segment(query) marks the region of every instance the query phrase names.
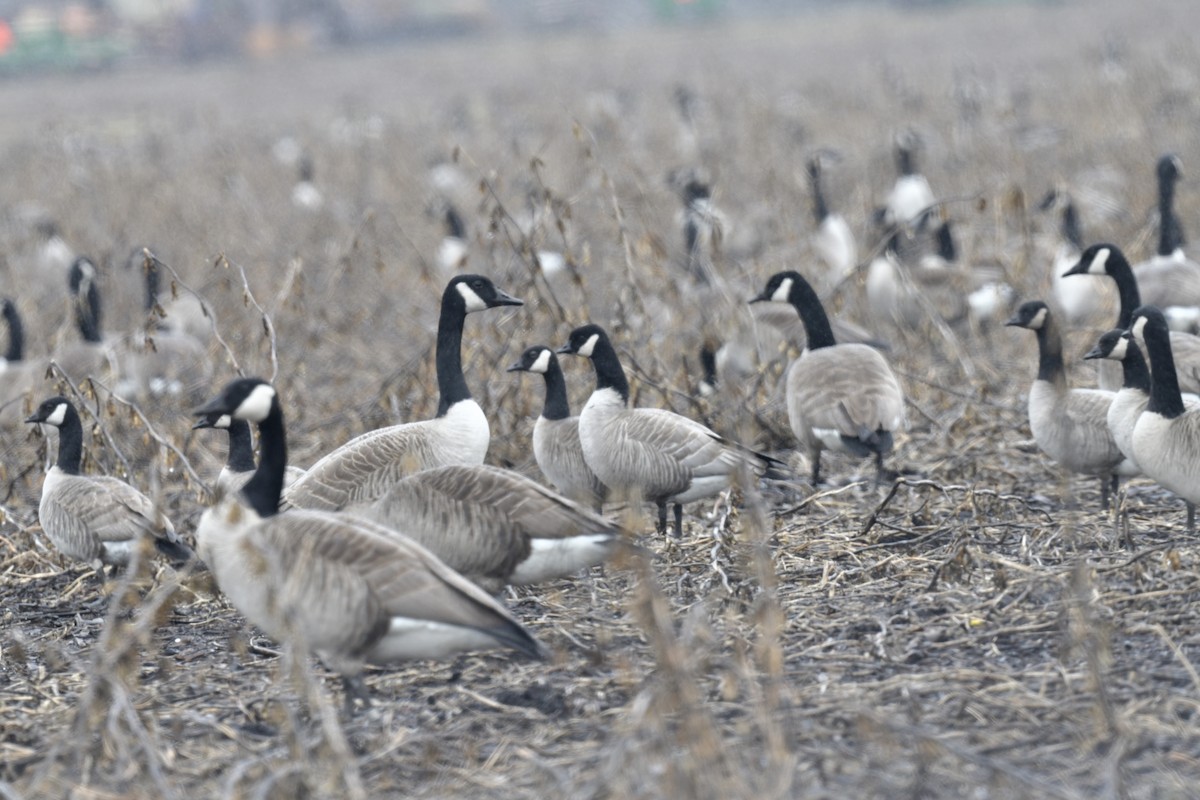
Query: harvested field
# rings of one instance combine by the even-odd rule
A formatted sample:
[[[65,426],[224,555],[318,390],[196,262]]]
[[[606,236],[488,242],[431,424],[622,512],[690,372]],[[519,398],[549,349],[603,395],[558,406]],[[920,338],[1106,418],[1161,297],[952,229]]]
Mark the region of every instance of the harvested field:
[[[540,382],[502,372],[528,344],[562,344],[571,327],[591,318],[612,330],[641,405],[672,408],[788,458],[777,387],[790,354],[777,353],[740,398],[696,399],[700,341],[744,327],[749,299],[777,269],[815,270],[803,158],[818,147],[841,152],[829,189],[869,254],[868,216],[892,184],[891,135],[910,126],[923,138],[922,167],[957,228],[965,264],[999,266],[1022,300],[1045,295],[1051,282],[1045,238],[1057,222],[1035,204],[1057,182],[1079,195],[1086,240],[1119,242],[1134,261],[1154,251],[1154,159],[1167,150],[1200,165],[1200,6],[1159,0],[981,8],[912,14],[871,7],[722,26],[530,40],[481,40],[245,63],[0,83],[2,191],[0,294],[18,299],[33,356],[73,340],[61,277],[38,272],[31,206],[55,216],[67,242],[102,265],[106,326],[117,336],[140,321],[140,274],[124,264],[134,246],[149,246],[174,272],[179,293],[199,292],[215,312],[214,383],[177,402],[103,405],[85,416],[85,468],[122,477],[158,497],[181,531],[192,532],[225,450],[208,432],[192,433],[189,407],[241,371],[275,378],[288,416],[291,458],[303,466],[362,430],[434,414],[433,342],[443,274],[434,259],[442,228],[430,212],[430,164],[454,161],[460,181],[445,188],[469,226],[469,266],[527,304],[468,318],[463,344],[468,381],[493,426],[488,461],[538,476],[528,439],[543,396]],[[505,593],[512,610],[556,655],[544,665],[491,654],[368,671],[374,705],[345,719],[338,678],[251,630],[204,578],[147,560],[100,591],[91,571],[60,558],[36,524],[45,440],[0,415],[0,796],[21,798],[590,797],[1186,798],[1200,793],[1200,545],[1185,536],[1183,503],[1145,478],[1130,481],[1125,503],[1132,551],[1101,508],[1097,481],[1063,474],[1031,442],[1024,397],[1036,370],[1032,333],[990,325],[898,331],[866,312],[860,274],[827,290],[832,307],[883,337],[908,395],[908,426],[891,460],[902,479],[876,488],[869,462],[826,456],[826,483],[813,492],[798,461],[796,481],[755,486],[691,508],[682,540],[662,540],[644,508],[623,515],[655,555],[574,580]],[[714,176],[714,201],[730,219],[717,288],[698,293],[678,268],[681,246],[669,170],[698,165]],[[311,154],[325,205],[314,212],[291,205],[293,174],[271,151],[287,135]],[[572,279],[547,282],[530,254],[542,248],[566,253]],[[697,97],[695,137],[683,134],[671,97],[681,83]],[[1200,193],[1186,177],[1177,204],[1186,228],[1200,231]],[[1094,372],[1078,360],[1097,331],[1071,337],[1067,364],[1083,386]],[[591,389],[588,370],[566,363],[576,412]]]

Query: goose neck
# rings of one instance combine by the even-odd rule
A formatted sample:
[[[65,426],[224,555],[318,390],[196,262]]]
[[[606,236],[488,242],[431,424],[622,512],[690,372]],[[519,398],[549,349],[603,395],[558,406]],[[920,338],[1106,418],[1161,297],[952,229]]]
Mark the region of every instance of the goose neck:
[[[229,448],[226,466],[231,472],[240,473],[249,472],[255,469],[252,440],[249,424],[242,419],[233,419],[228,429]]]
[[[93,283],[80,295],[76,297],[75,308],[76,323],[83,340],[90,343],[99,343],[103,340],[100,333],[101,321],[101,315],[98,291]]]
[[[444,296],[440,314],[436,348],[436,370],[440,399],[437,417],[443,417],[451,406],[460,401],[470,399],[471,395],[463,373],[461,357],[461,346],[463,329],[466,313],[460,304],[450,302],[451,298]]]
[[[1159,236],[1157,252],[1160,256],[1170,256],[1180,244],[1176,240],[1176,231],[1174,203],[1175,179],[1169,175],[1160,175],[1158,182]]]
[[[1118,292],[1120,309],[1117,327],[1127,329],[1131,323],[1133,311],[1141,304],[1140,294],[1136,278],[1127,260],[1118,253],[1114,252],[1109,258],[1107,266],[1108,272],[1116,284]]]
[[[596,390],[611,389],[615,391],[627,405],[630,394],[627,380],[618,356],[610,341],[606,337],[602,337],[595,343],[591,358],[596,377]]]
[[[24,338],[22,322],[14,306],[7,305],[4,314],[8,329],[8,345],[3,359],[10,364],[21,361],[23,357]]]
[[[821,184],[819,169],[814,166],[809,168],[809,178],[813,200],[814,215],[817,223],[819,224],[830,214]]]
[[[569,403],[564,376],[560,364],[556,358],[551,358],[544,376],[545,386],[545,400],[541,416],[548,420],[558,420],[568,418],[570,414]]]
[[[68,404],[63,420],[59,428],[59,446],[56,465],[62,472],[71,475],[79,475],[81,470],[82,450],[82,424],[77,410],[72,406]]]
[[[1146,410],[1168,418],[1173,418],[1182,415],[1185,411],[1181,395],[1167,326],[1146,325],[1143,331],[1143,335],[1149,359],[1151,372],[1151,396]]]
[[[258,424],[261,452],[260,463],[250,480],[242,489],[243,498],[263,519],[277,514],[287,463],[287,447],[283,413],[276,400],[269,414]]]
[[[1039,350],[1039,367],[1037,380],[1051,383],[1057,388],[1066,388],[1065,368],[1062,351],[1062,339],[1056,323],[1052,316],[1047,315],[1042,327],[1038,328],[1036,332]]]
[[[1061,231],[1063,238],[1073,246],[1078,252],[1084,249],[1082,234],[1077,211],[1073,203],[1068,203],[1063,210],[1062,215]]]
[[[1151,376],[1146,360],[1137,344],[1129,340],[1125,356],[1122,360],[1123,376],[1123,387],[1138,390],[1149,394],[1151,390]]]
[[[802,279],[795,279],[788,298],[797,311],[805,328],[807,339],[807,348],[812,350],[835,345],[836,343],[828,317],[816,292],[808,282]]]

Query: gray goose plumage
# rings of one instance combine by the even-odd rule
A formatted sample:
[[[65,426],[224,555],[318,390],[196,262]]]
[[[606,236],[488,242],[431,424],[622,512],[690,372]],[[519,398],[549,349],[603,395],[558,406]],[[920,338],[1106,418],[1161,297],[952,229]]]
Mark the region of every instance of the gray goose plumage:
[[[467,314],[501,306],[523,305],[521,301],[499,290],[487,277],[463,274],[450,280],[443,292],[437,338],[436,367],[440,401],[436,418],[382,428],[360,435],[320,459],[285,494],[285,503],[300,508],[338,510],[371,502],[384,494],[398,480],[421,469],[454,464],[482,464],[490,443],[490,431],[486,415],[471,395],[462,371],[461,346],[463,327]]]
[[[1128,335],[1141,337],[1145,343],[1151,366],[1151,395],[1145,410],[1138,418],[1133,431],[1132,446],[1136,460],[1146,475],[1186,500],[1188,512],[1188,533],[1195,535],[1195,505],[1200,502],[1200,407],[1186,407],[1181,395],[1167,323],[1161,311],[1151,306],[1144,306],[1135,310]]]
[[[313,653],[344,678],[347,711],[351,713],[355,696],[367,701],[361,674],[365,663],[387,663],[409,659],[444,658],[461,651],[506,647],[540,659],[546,651],[496,599],[451,569],[420,544],[375,523],[349,514],[297,509],[278,511],[287,457],[284,415],[273,386],[253,378],[234,381],[195,414],[223,414],[257,424],[262,454],[258,468],[241,492],[228,495],[203,514],[197,529],[197,550],[214,574],[219,588],[247,620],[278,641],[292,641]]]
[[[1107,506],[1110,489],[1116,490],[1120,475],[1137,475],[1137,467],[1122,454],[1109,429],[1107,415],[1116,393],[1099,389],[1069,388],[1062,352],[1062,340],[1056,321],[1045,303],[1037,300],[1023,303],[1007,324],[1036,332],[1039,351],[1039,370],[1029,392],[1028,413],[1032,433],[1039,448],[1064,469],[1081,474],[1098,476],[1101,480],[1102,503]]]
[[[608,495],[607,488],[586,463],[579,434],[579,417],[571,415],[563,372],[554,351],[544,346],[533,346],[526,349],[520,358],[508,368],[509,372],[521,371],[543,375],[545,385],[545,398],[542,411],[534,425],[532,440],[535,459],[546,478],[566,497],[599,511]]]
[[[218,494],[234,493],[241,490],[252,476],[256,467],[254,457],[252,437],[249,425],[246,421],[232,418],[227,414],[211,414],[203,417],[193,425],[193,429],[215,429],[227,431],[228,447],[227,459],[217,477],[216,486]],[[288,464],[285,471],[284,489],[305,475],[305,470]]]
[[[579,431],[585,461],[615,497],[642,499],[658,506],[658,532],[666,532],[667,504],[674,504],[675,537],[682,536],[682,505],[717,494],[729,488],[742,472],[761,476],[777,461],[727,441],[702,424],[665,409],[629,408],[630,390],[621,363],[604,329],[592,323],[575,329],[559,352],[590,358],[597,382],[580,416]]]
[[[155,503],[129,484],[110,476],[81,474],[82,424],[74,405],[66,397],[56,396],[42,402],[26,422],[53,426],[60,432],[57,461],[44,478],[38,516],[43,530],[58,550],[71,559],[89,564],[99,571],[106,565],[125,566],[143,537],[149,537],[163,554],[176,561],[186,561],[193,553],[179,538],[171,522]]]
[[[1108,275],[1116,284],[1120,305],[1120,309],[1115,328],[1129,330],[1134,310],[1142,304],[1156,305],[1145,301],[1140,284],[1123,252],[1113,244],[1099,243],[1088,247],[1081,256],[1079,262],[1067,271],[1067,275],[1081,274]],[[1175,366],[1182,391],[1195,394],[1200,392],[1200,337],[1177,331],[1171,331],[1170,336]],[[1119,374],[1101,369],[1100,374],[1100,388],[1116,390],[1120,385]]]
[[[353,513],[400,532],[428,548],[448,566],[494,594],[508,584],[532,584],[569,576],[607,559],[620,543],[620,528],[613,522],[513,471],[485,465],[457,465],[428,469],[401,480],[371,505],[355,508]]]
[[[812,481],[814,486],[820,482],[820,456],[823,449],[831,449],[859,456],[874,455],[878,478],[883,478],[883,457],[893,449],[894,435],[904,424],[904,393],[892,369],[878,351],[866,345],[836,342],[826,313],[811,285],[798,272],[786,271],[772,276],[761,294],[749,302],[790,301],[806,327],[808,347],[790,366],[785,380],[789,422],[812,464]]]

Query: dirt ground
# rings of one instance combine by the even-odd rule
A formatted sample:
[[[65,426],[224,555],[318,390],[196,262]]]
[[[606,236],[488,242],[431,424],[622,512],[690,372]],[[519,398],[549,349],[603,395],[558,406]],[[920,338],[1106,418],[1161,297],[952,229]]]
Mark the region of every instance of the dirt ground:
[[[1200,162],[1200,6],[1159,0],[1149,3],[1009,4],[934,13],[871,7],[728,25],[584,36],[451,42],[179,70],[146,66],[115,74],[0,83],[0,294],[18,300],[34,356],[72,342],[61,276],[38,271],[32,218],[52,214],[71,246],[102,264],[106,327],[116,336],[137,326],[141,276],[123,264],[134,246],[148,246],[215,311],[212,382],[180,401],[106,404],[85,417],[85,465],[157,494],[181,531],[192,531],[223,456],[223,443],[190,430],[189,406],[238,372],[274,377],[286,405],[292,460],[303,466],[360,431],[434,414],[433,339],[441,286],[435,194],[455,202],[468,223],[469,269],[487,274],[527,305],[470,317],[464,339],[468,382],[493,424],[489,461],[538,475],[528,440],[542,397],[538,382],[502,372],[528,344],[562,344],[571,326],[592,319],[613,331],[641,405],[670,407],[794,461],[796,480],[755,486],[691,507],[681,541],[656,538],[649,512],[625,512],[655,557],[504,596],[516,614],[556,655],[546,664],[487,654],[369,671],[373,706],[345,719],[339,680],[248,628],[203,578],[151,562],[100,589],[90,571],[58,557],[35,524],[45,441],[0,416],[0,796],[29,798],[588,797],[1186,798],[1200,795],[1200,546],[1185,535],[1183,503],[1144,478],[1130,481],[1124,504],[1133,550],[1101,509],[1097,481],[1063,474],[1031,442],[1024,398],[1036,369],[1032,334],[991,324],[899,330],[865,310],[861,274],[824,290],[831,308],[882,338],[907,392],[908,425],[891,460],[902,480],[876,488],[870,464],[827,455],[818,491],[789,447],[776,389],[791,352],[771,353],[741,396],[697,400],[701,340],[734,338],[748,323],[746,302],[777,269],[796,268],[818,280],[803,160],[819,147],[838,151],[828,191],[853,224],[864,262],[876,244],[868,219],[892,183],[891,136],[910,127],[922,138],[921,164],[958,233],[965,270],[999,269],[1024,300],[1047,293],[1055,219],[1035,205],[1056,184],[1078,197],[1087,241],[1113,240],[1138,260],[1154,247],[1154,159],[1173,150],[1188,169]],[[714,201],[728,217],[718,288],[698,292],[683,273],[671,170],[700,166],[714,178]],[[291,205],[294,170],[275,157],[285,136],[311,154],[324,205],[314,212]],[[573,277],[547,281],[530,254],[540,248],[565,252]],[[1185,228],[1200,230],[1200,193],[1186,176],[1177,203]],[[1078,359],[1098,330],[1072,332],[1067,359],[1079,386],[1094,374]],[[590,391],[587,370],[566,365],[576,410]],[[674,99],[682,85],[695,97],[693,128],[682,123]]]

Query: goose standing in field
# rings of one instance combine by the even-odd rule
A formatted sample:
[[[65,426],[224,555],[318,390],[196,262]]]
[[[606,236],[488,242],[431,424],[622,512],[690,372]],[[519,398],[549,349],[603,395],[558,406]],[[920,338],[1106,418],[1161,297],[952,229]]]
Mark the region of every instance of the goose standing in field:
[[[448,566],[493,594],[509,584],[526,585],[569,576],[609,558],[621,541],[621,529],[613,522],[513,471],[485,465],[435,467],[412,475],[393,485],[385,495],[369,505],[356,508],[353,513],[400,532],[429,549]]]
[[[936,199],[926,178],[917,171],[915,154],[920,141],[915,132],[905,131],[895,138],[895,158],[897,177],[885,203],[883,220],[888,226],[912,232],[921,232],[927,227]]]
[[[1164,315],[1153,306],[1143,306],[1135,310],[1128,335],[1140,337],[1145,343],[1151,367],[1152,376],[1150,398],[1145,410],[1138,418],[1133,430],[1132,445],[1135,458],[1144,473],[1185,500],[1188,511],[1188,534],[1195,534],[1195,506],[1200,500],[1200,407],[1187,407],[1182,398],[1172,351],[1172,342]]]
[[[1138,282],[1142,303],[1160,308],[1173,328],[1190,329],[1200,317],[1200,264],[1186,256],[1183,249],[1185,238],[1182,224],[1174,209],[1175,186],[1182,175],[1182,166],[1178,157],[1172,154],[1162,155],[1155,166],[1158,188],[1159,239],[1155,255],[1131,268]]]
[[[585,462],[579,432],[579,417],[571,416],[564,375],[555,353],[546,346],[533,346],[526,349],[520,358],[508,368],[508,372],[526,372],[543,375],[545,387],[545,398],[542,411],[534,425],[532,438],[535,458],[543,474],[562,494],[576,502],[599,511],[607,495],[607,489]]]
[[[1145,302],[1140,290],[1139,282],[1122,251],[1113,244],[1100,243],[1088,247],[1081,256],[1079,261],[1066,274],[1077,274],[1106,275],[1112,278],[1117,288],[1120,308],[1115,327],[1129,330],[1134,310]],[[1186,393],[1200,394],[1200,337],[1173,330],[1170,335],[1179,384]],[[1102,369],[1100,373],[1100,388],[1116,390],[1120,386],[1116,374]]]
[[[789,302],[803,321],[807,334],[807,348],[790,366],[785,380],[789,422],[812,464],[812,485],[820,484],[820,451],[830,449],[862,457],[874,454],[878,481],[884,478],[883,457],[893,449],[894,433],[904,425],[904,394],[892,369],[878,351],[866,345],[836,342],[826,312],[811,285],[796,271],[785,271],[773,275],[760,295],[752,299],[751,303],[768,301]]]
[[[211,414],[203,417],[193,425],[193,429],[215,429],[227,431],[228,449],[226,462],[217,477],[216,486],[218,495],[240,491],[252,476],[256,467],[251,434],[249,425],[246,421],[232,418],[227,414]],[[305,471],[289,464],[285,470],[284,489],[305,475]]]
[[[712,203],[710,185],[697,176],[691,176],[684,181],[679,190],[683,204],[679,217],[684,239],[684,268],[697,283],[706,286],[712,283],[715,269],[712,258],[721,251],[722,240],[727,224],[726,218]]]
[[[311,157],[306,154],[301,156],[296,160],[297,176],[297,183],[292,187],[291,198],[293,206],[304,211],[318,211],[323,205],[323,195],[314,183],[314,167]]]
[[[1060,207],[1059,237],[1052,256],[1052,294],[1065,324],[1070,327],[1088,326],[1109,314],[1118,306],[1115,287],[1102,276],[1068,272],[1079,260],[1084,248],[1081,228],[1077,208],[1070,196],[1055,189],[1039,205],[1043,208]]]
[[[813,203],[813,211],[817,228],[811,239],[813,249],[827,269],[826,285],[834,285],[850,274],[857,264],[857,249],[854,236],[844,216],[829,209],[822,184],[822,158],[819,153],[809,158],[807,165],[807,175]]]
[[[179,538],[172,524],[155,503],[129,484],[110,476],[81,474],[82,444],[83,437],[81,420],[73,404],[66,397],[58,396],[43,401],[26,422],[54,426],[59,431],[58,460],[45,476],[38,513],[40,525],[55,547],[69,558],[92,565],[99,573],[104,565],[126,566],[143,536],[148,536],[162,553],[174,561],[186,561],[193,553]]]
[[[440,400],[436,418],[392,426],[366,432],[321,458],[285,494],[286,503],[299,508],[337,510],[375,500],[400,478],[422,469],[453,464],[483,464],[490,441],[490,428],[482,409],[472,397],[463,373],[461,358],[461,338],[467,314],[495,307],[522,305],[522,301],[499,290],[486,276],[462,275],[451,279],[443,291],[436,346],[436,369]]]
[[[1121,453],[1108,427],[1107,414],[1115,396],[1113,392],[1095,389],[1069,388],[1062,352],[1062,339],[1056,321],[1045,303],[1037,300],[1023,303],[1007,324],[1036,332],[1039,352],[1039,370],[1029,392],[1028,415],[1033,436],[1040,449],[1067,471],[1100,477],[1102,504],[1107,507],[1111,490],[1116,491],[1120,476],[1137,475],[1136,466]]]
[[[42,361],[32,362],[25,359],[24,346],[24,327],[15,302],[8,298],[0,298],[0,315],[7,330],[7,343],[4,353],[0,358],[0,423],[20,423],[19,411],[22,397],[31,389],[40,378],[40,371],[45,370]]]
[[[196,411],[196,415],[222,414],[257,425],[262,456],[253,477],[240,492],[227,495],[203,514],[197,529],[197,549],[231,603],[253,624],[278,641],[291,641],[313,653],[344,679],[346,712],[352,714],[355,697],[368,701],[361,674],[365,663],[388,663],[407,659],[443,658],[465,650],[511,648],[539,659],[546,651],[498,601],[451,569],[421,545],[391,530],[349,514],[297,509],[278,511],[287,458],[284,414],[273,386],[253,378],[231,382],[219,396]]]
[[[437,265],[443,275],[452,275],[465,266],[469,257],[466,227],[461,215],[453,203],[449,199],[440,198],[429,208],[429,213],[439,217],[444,229],[443,236],[438,245],[436,253]]]
[[[890,235],[884,249],[869,265],[865,285],[868,302],[874,314],[890,319],[901,328],[919,328],[930,315],[930,310],[950,324],[964,320],[968,312],[966,276],[957,265],[957,249],[949,220],[943,220],[933,233],[934,251],[920,255],[911,266],[904,264],[898,253],[900,233],[895,231]]]
[[[657,532],[666,532],[668,503],[674,505],[675,538],[682,536],[682,505],[720,493],[731,486],[742,471],[761,476],[777,462],[726,440],[702,424],[665,409],[629,408],[630,392],[622,365],[604,329],[591,323],[571,331],[568,342],[557,351],[591,359],[597,383],[580,415],[579,434],[586,463],[617,499],[636,498],[656,504],[658,511]]]
[[[68,272],[68,284],[71,300],[71,311],[82,341],[69,343],[56,349],[53,358],[65,374],[78,384],[88,377],[106,375],[111,368],[111,352],[101,333],[102,316],[99,287],[99,273],[95,263],[82,255],[73,262]]]
[[[62,237],[57,224],[53,219],[41,218],[35,224],[35,231],[38,239],[37,256],[37,265],[39,273],[50,277],[56,284],[62,280],[61,276],[69,269],[76,257],[75,253]]]

